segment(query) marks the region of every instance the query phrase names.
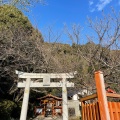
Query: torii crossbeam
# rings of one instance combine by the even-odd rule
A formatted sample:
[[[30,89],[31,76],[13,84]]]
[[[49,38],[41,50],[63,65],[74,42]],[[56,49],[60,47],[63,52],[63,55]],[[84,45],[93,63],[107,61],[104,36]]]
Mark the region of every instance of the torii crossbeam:
[[[23,101],[22,106],[20,118],[20,120],[26,120],[27,116],[28,103],[29,99],[30,87],[38,88],[41,87],[62,87],[62,95],[63,103],[62,101],[63,105],[62,103],[63,111],[63,120],[68,120],[68,108],[67,103],[68,105],[67,100],[67,87],[74,87],[74,83],[66,81],[68,80],[66,79],[74,78],[74,74],[76,74],[76,72],[72,73],[28,73],[17,71],[16,70],[16,74],[18,74],[18,78],[22,78],[27,79],[22,82],[18,82],[18,87],[21,88],[25,88],[24,93]],[[43,79],[43,82],[35,82],[31,80],[33,78],[38,78]],[[50,82],[51,79],[55,79],[53,78],[57,79],[61,79],[61,81],[59,82]]]

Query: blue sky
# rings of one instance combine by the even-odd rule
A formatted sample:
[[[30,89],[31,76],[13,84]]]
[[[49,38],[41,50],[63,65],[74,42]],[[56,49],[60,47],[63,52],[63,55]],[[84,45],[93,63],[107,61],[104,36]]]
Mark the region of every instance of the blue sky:
[[[86,41],[86,37],[85,39],[86,34],[91,34],[91,32],[87,24],[87,17],[89,17],[94,20],[96,17],[101,18],[102,16],[102,9],[107,14],[111,12],[111,7],[113,7],[116,11],[120,11],[120,0],[46,0],[46,5],[37,4],[33,7],[31,7],[29,8],[30,12],[26,13],[26,14],[33,25],[34,26],[38,28],[42,33],[46,37],[48,33],[48,29],[46,29],[50,26],[52,28],[52,32],[56,35],[60,33],[63,33],[64,31],[63,29],[65,24],[69,27],[69,30],[73,23],[74,24],[79,24],[82,28],[81,34],[81,38],[84,39],[82,43],[85,43]],[[60,40],[56,41],[59,42],[66,43],[70,44],[71,41],[64,35],[62,35]],[[53,42],[55,41],[53,37],[53,40],[50,41]]]

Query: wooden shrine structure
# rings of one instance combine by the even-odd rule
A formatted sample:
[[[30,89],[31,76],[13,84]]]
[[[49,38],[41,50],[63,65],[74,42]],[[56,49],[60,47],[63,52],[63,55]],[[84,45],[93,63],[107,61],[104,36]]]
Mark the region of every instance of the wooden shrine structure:
[[[42,115],[47,117],[48,115],[57,116],[55,115],[60,115],[61,117],[62,113],[62,98],[57,97],[50,94],[47,95],[43,97],[39,98],[36,99],[39,101],[39,106],[36,106],[35,109],[35,115]]]
[[[103,73],[100,71],[97,72],[95,72],[95,76],[96,90],[97,93],[84,97],[85,98],[80,99],[82,106],[82,120],[120,120],[120,101],[118,102],[112,101],[112,99],[110,99],[108,102],[108,98],[112,98],[120,99],[120,94],[116,94],[113,90],[108,89],[106,93],[104,82]]]

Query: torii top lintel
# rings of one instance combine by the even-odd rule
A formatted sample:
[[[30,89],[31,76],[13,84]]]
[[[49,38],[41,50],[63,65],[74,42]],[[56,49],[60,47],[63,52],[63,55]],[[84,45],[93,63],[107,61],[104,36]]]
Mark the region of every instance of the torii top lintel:
[[[16,69],[16,74],[18,74],[18,77],[21,78],[42,78],[46,77],[53,78],[74,78],[74,75],[78,73],[75,71],[76,72],[66,73],[29,73],[18,71]]]

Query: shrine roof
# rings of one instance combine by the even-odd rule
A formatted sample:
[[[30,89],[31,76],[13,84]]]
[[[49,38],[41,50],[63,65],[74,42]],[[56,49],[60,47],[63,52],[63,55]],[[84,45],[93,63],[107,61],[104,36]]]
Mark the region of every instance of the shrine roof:
[[[36,99],[41,100],[48,98],[53,98],[57,100],[62,100],[62,98],[57,97],[50,94],[46,95],[46,96],[39,98]]]

